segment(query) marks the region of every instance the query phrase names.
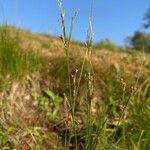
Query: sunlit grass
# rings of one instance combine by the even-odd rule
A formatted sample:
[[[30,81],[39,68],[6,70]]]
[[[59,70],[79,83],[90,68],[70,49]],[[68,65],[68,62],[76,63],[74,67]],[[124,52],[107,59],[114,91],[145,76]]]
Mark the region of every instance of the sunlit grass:
[[[27,49],[23,51],[20,45],[19,32],[15,31],[14,31],[13,35],[11,35],[10,28],[6,25],[0,27],[0,69],[1,75],[5,77],[8,76],[19,78],[27,74],[36,70],[37,68],[37,60],[36,55],[31,49]]]

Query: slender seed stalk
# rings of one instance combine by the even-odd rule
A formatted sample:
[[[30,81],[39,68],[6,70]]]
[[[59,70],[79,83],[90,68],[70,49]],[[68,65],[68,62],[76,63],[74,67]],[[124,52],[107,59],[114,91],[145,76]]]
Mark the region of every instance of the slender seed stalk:
[[[87,98],[87,130],[86,128],[87,132],[86,130],[87,134],[86,143],[85,149],[88,150],[90,150],[92,147],[92,143],[93,145],[92,140],[92,109],[91,111],[92,107],[91,103],[93,91],[93,85],[91,72],[89,69],[88,77]],[[92,68],[91,57],[91,48],[93,40],[93,36],[92,23],[92,18],[93,8],[94,0],[92,0],[90,11],[89,18],[89,26],[87,32],[87,43],[86,41],[87,50],[88,54],[87,52],[87,59],[89,63],[90,61],[90,65]]]
[[[62,0],[57,0],[59,8],[60,14],[60,18],[61,18],[60,20],[62,32],[62,37],[64,45],[65,52],[66,56],[67,68],[68,77],[69,87],[69,100],[71,108],[70,107],[71,111],[72,121],[71,120],[73,132],[75,134],[75,138],[76,148],[77,150],[77,137],[76,132],[75,117],[75,99],[73,97],[72,92],[73,94],[71,82],[70,69],[70,58],[69,51],[70,45],[72,34],[73,27],[75,18],[77,14],[77,12],[76,10],[73,16],[72,15],[70,29],[68,38],[67,39],[65,24],[65,18],[64,18],[65,16],[62,4]]]

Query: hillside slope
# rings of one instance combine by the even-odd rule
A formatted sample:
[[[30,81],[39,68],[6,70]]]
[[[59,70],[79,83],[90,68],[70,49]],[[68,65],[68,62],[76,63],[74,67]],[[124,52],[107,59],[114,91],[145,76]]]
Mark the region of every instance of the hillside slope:
[[[85,144],[86,130],[88,126],[86,118],[86,114],[90,109],[92,118],[91,124],[93,133],[92,138],[100,141],[93,146],[98,149],[101,145],[105,149],[110,141],[110,134],[115,133],[111,130],[108,132],[103,130],[107,125],[116,126],[125,131],[124,143],[116,141],[118,147],[131,148],[138,143],[139,137],[144,131],[140,147],[150,148],[149,140],[145,145],[144,139],[149,139],[149,134],[145,133],[149,131],[149,120],[150,104],[150,54],[135,52],[115,51],[113,52],[105,50],[91,49],[92,53],[89,60],[86,52],[87,48],[82,44],[76,42],[72,42],[69,51],[69,67],[70,85],[68,79],[68,73],[67,64],[63,42],[60,38],[39,34],[33,34],[27,31],[17,29],[13,27],[7,27],[6,31],[1,29],[1,43],[0,50],[1,54],[0,65],[1,69],[0,82],[0,132],[0,146],[3,149],[15,149],[19,150],[32,149],[65,149],[65,141],[66,139],[65,132],[69,135],[71,135],[69,148],[75,149],[75,145],[74,136],[78,137],[78,149],[84,149]],[[22,51],[18,54],[15,50],[15,58],[8,55],[1,55],[7,53],[11,49]],[[73,96],[75,91],[74,103],[70,103],[69,98],[69,86],[71,86]],[[90,91],[90,108],[87,106],[89,97],[88,96],[89,85],[92,85]],[[75,126],[77,135],[74,135],[74,130],[72,127],[72,119],[75,119]],[[74,105],[74,118],[72,118],[72,108],[71,104]],[[141,117],[147,125],[141,124]],[[15,46],[11,43],[15,37]],[[10,65],[12,66],[12,71],[8,70]],[[118,120],[122,114],[124,119]],[[104,136],[105,140],[99,138],[99,136]],[[23,61],[23,65],[18,65],[18,63]],[[129,135],[136,133],[136,137]],[[131,99],[127,108],[128,99]],[[102,125],[106,120],[106,126]],[[93,131],[93,127],[97,129],[96,131]],[[6,35],[10,35],[5,40]],[[22,72],[19,76],[17,72]],[[89,81],[89,72],[91,73]],[[96,132],[98,129],[102,132]],[[10,32],[7,34],[3,31]],[[127,110],[124,115],[125,108]],[[127,139],[131,136],[131,140]],[[100,118],[98,123],[97,118]],[[146,102],[147,106],[144,105]],[[16,73],[14,74],[15,69]]]

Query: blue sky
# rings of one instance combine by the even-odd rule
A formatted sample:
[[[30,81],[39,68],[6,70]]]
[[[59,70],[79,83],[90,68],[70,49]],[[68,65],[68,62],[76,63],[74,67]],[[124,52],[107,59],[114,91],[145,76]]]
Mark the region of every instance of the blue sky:
[[[133,35],[134,31],[139,30],[137,29],[143,30],[141,28],[143,21],[143,17],[146,11],[150,6],[150,0],[95,0],[94,7],[93,17],[93,21],[94,41],[98,41],[107,38],[111,39],[115,43],[119,45],[123,44],[125,37]],[[27,29],[33,32],[37,32],[50,33],[54,35],[60,35],[61,33],[60,27],[58,22],[59,16],[58,8],[56,0],[0,0],[0,23],[7,22],[8,24],[15,25],[22,28]],[[66,22],[66,26],[69,27],[71,15],[76,8],[78,10],[78,14],[75,21],[73,32],[73,39],[78,40],[84,41],[86,38],[86,32],[88,24],[88,18],[91,0],[63,0],[64,7],[65,11]],[[149,32],[150,30],[145,30]]]

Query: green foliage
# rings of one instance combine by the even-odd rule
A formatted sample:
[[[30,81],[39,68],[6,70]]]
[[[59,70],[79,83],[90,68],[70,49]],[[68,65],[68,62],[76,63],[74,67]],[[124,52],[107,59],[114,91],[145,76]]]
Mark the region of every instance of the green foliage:
[[[34,99],[34,105],[45,113],[43,114],[46,115],[46,118],[51,119],[52,119],[52,120],[57,118],[58,112],[60,108],[60,104],[63,102],[63,98],[55,94],[51,91],[49,90],[45,90],[47,91],[44,91],[43,97],[42,95],[32,94],[32,95]]]
[[[10,26],[9,28],[7,25],[0,27],[0,73],[4,76],[10,75],[12,77],[19,78],[24,75],[28,73],[33,72],[37,67],[37,59],[35,53],[30,50],[22,50],[21,45],[20,47],[20,42],[18,33],[14,31],[13,35],[11,32]]]
[[[7,133],[0,130],[0,147],[4,145],[8,142],[8,137]]]
[[[150,26],[150,8],[149,8],[146,13],[144,17],[144,22],[145,20],[144,26],[145,28],[149,28]]]
[[[45,138],[47,137],[45,136],[44,136],[40,133],[36,127],[31,127],[27,129],[27,133],[31,136],[32,139],[35,144],[35,147],[31,149],[33,149],[40,150],[40,146]]]
[[[150,149],[150,124],[148,120],[150,119],[149,112],[150,114],[150,84],[149,80],[145,80],[141,85],[138,91],[136,96],[133,99],[132,104],[132,108],[129,112],[131,115],[131,120],[132,128],[129,130],[131,131],[129,135],[131,138],[131,142],[133,145],[134,148],[135,146],[135,145],[140,149]]]
[[[94,48],[99,49],[109,50],[112,51],[119,50],[120,48],[108,39],[105,39],[101,41],[94,44]]]
[[[60,104],[61,104],[63,100],[62,97],[59,96],[54,94],[52,91],[48,90],[44,92],[46,93],[45,94],[50,98],[51,98],[52,102],[52,106],[53,108],[52,112],[48,112],[47,115],[49,118],[55,119],[60,108]]]

